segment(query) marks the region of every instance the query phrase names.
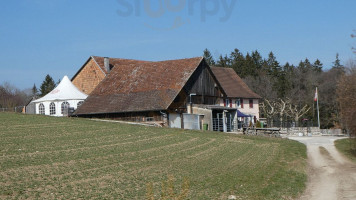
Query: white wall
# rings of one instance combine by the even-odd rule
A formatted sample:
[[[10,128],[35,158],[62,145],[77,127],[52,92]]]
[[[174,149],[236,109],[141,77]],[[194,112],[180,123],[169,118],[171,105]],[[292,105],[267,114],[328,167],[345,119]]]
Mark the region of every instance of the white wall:
[[[243,99],[243,108],[239,107],[238,110],[243,113],[249,115],[256,116],[257,120],[259,120],[259,100],[257,99],[253,99],[253,108],[250,108],[249,101],[251,99]],[[237,108],[236,99],[231,99],[232,101],[232,108]],[[225,99],[221,99],[220,102],[220,106],[224,106],[224,103]],[[225,105],[228,107],[230,107],[230,105]]]
[[[52,102],[55,103],[56,110],[56,114],[50,116],[55,116],[60,117],[64,115],[62,114],[61,113],[61,104],[65,101],[51,101],[47,102],[44,102],[36,103],[36,114],[39,114],[39,105],[42,103],[44,105],[45,109],[45,115],[50,115],[50,105]],[[73,107],[76,111],[78,102],[83,101],[85,100],[68,100],[66,101],[70,104],[69,107]]]
[[[250,115],[256,116],[257,120],[259,120],[259,100],[257,99],[253,99],[253,108],[250,108],[249,103],[249,99],[243,99],[244,107],[245,108],[239,108],[238,110],[245,114]]]

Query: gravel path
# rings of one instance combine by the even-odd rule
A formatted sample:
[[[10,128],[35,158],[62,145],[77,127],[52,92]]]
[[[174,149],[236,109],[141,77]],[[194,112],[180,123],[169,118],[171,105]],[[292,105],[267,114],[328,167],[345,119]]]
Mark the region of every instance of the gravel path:
[[[307,188],[303,195],[299,199],[316,200],[334,200],[338,199],[349,200],[356,200],[356,164],[351,162],[337,151],[334,145],[334,141],[342,138],[338,137],[312,136],[314,137],[289,137],[289,139],[296,140],[307,145],[308,159],[308,175],[309,179],[307,184]]]

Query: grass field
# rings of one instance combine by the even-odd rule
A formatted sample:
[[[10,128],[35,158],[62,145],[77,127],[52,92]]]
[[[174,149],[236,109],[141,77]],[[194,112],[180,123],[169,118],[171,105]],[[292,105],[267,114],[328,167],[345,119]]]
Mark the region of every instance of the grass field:
[[[335,143],[336,148],[347,157],[351,160],[355,162],[356,162],[356,149],[355,140],[353,137],[352,139],[348,138],[346,139],[336,140]],[[352,151],[350,147],[352,147],[353,150]]]
[[[283,139],[279,139],[255,137],[245,137],[229,134],[137,126],[115,123],[99,122],[73,118],[60,118],[4,113],[0,113],[0,199],[89,199],[93,198],[102,199],[158,199],[163,196],[173,193],[180,194],[186,194],[183,199],[226,199],[230,195],[235,195],[240,199],[288,199],[296,197],[305,189],[306,175],[305,171],[306,161],[306,147],[300,143]]]

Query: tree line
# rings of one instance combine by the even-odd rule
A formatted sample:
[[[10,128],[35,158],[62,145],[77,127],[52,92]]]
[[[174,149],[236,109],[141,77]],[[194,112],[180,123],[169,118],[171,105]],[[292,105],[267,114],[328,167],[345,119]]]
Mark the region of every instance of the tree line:
[[[50,75],[46,75],[46,76],[40,87],[39,91],[34,83],[33,88],[29,89],[21,90],[10,84],[10,83],[6,82],[0,85],[0,109],[1,109],[5,111],[14,111],[14,108],[21,107],[22,107],[29,103],[31,100],[39,98],[44,96],[54,89],[58,84],[60,81],[56,83]],[[16,110],[21,112],[21,109]]]
[[[354,137],[353,142],[350,142],[350,153],[356,156],[356,98],[356,62],[351,60],[347,63],[347,67],[345,72],[338,82],[337,93],[337,101],[339,106],[340,114],[340,120],[343,126],[348,132],[350,137]],[[352,38],[356,38],[356,30],[355,33],[351,35]],[[356,49],[352,48],[354,53],[356,54]]]
[[[280,122],[291,121],[298,123],[304,119],[316,125],[317,123],[316,104],[313,99],[316,91],[316,87],[318,87],[318,97],[320,109],[320,114],[321,128],[325,128],[340,127],[340,119],[336,91],[338,82],[345,73],[345,68],[341,63],[338,53],[330,70],[324,70],[322,62],[318,59],[311,61],[307,58],[301,61],[296,66],[289,63],[281,64],[276,58],[273,52],[269,53],[267,58],[263,58],[261,54],[256,50],[245,54],[236,48],[228,55],[220,55],[216,60],[211,54],[209,50],[205,49],[203,55],[210,66],[225,67],[232,68],[245,82],[251,89],[263,98],[260,103],[261,118],[266,118],[273,122],[274,121]]]

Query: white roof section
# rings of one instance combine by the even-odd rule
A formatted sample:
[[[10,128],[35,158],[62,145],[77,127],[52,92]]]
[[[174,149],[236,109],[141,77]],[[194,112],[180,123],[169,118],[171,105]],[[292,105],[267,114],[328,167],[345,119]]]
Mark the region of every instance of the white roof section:
[[[35,103],[49,101],[55,101],[74,100],[84,100],[89,96],[79,90],[70,80],[67,76],[64,76],[62,80],[56,88],[54,89],[49,93],[43,97],[34,101]]]

